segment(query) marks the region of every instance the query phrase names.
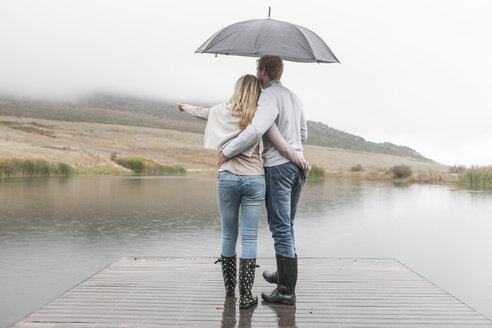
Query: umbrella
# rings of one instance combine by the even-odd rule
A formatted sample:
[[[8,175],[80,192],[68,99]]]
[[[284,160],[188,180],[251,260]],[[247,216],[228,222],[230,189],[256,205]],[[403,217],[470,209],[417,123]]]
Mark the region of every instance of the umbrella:
[[[213,35],[201,46],[194,53],[206,53],[243,56],[256,57],[267,55],[281,56],[284,60],[299,62],[340,63],[334,54],[323,40],[316,34],[307,28],[297,25],[282,21],[267,18],[265,19],[257,19],[240,22],[228,26],[220,30]]]

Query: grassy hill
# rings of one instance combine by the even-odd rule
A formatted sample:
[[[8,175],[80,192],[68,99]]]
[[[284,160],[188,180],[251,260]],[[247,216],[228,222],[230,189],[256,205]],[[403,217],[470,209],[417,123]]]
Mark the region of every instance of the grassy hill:
[[[54,102],[8,99],[0,99],[0,116],[6,116],[74,122],[81,122],[114,124],[132,126],[150,127],[188,132],[203,132],[205,124],[200,121],[179,113],[176,108],[176,104],[146,100],[141,100],[137,98],[121,97],[106,95],[94,95],[75,102]]]
[[[0,98],[0,116],[20,117],[61,121],[99,123],[156,128],[196,133],[203,133],[205,122],[182,114],[177,111],[175,103],[135,97],[98,93],[80,99],[74,102],[58,102],[38,101]],[[319,122],[307,121],[309,134],[307,144],[358,151],[407,157],[425,161],[431,161],[409,147],[399,146],[388,142],[382,143],[376,143],[367,141],[363,138],[341,131],[337,130]]]
[[[376,153],[407,157],[418,159],[425,161],[431,161],[430,159],[426,158],[410,147],[396,145],[390,142],[378,143],[367,141],[363,138],[332,128],[320,122],[308,121],[308,139],[307,144],[352,150]]]

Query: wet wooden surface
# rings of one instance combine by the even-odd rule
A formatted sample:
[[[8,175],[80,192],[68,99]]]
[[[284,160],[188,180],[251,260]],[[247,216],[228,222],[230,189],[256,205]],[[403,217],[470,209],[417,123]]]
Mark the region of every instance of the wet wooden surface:
[[[261,301],[261,291],[271,290],[274,286],[265,282],[261,275],[263,269],[274,269],[275,259],[259,259],[254,289],[260,300],[259,304],[251,309],[239,310],[237,298],[225,298],[220,265],[214,264],[215,258],[179,258],[125,257],[97,273],[14,325],[17,328],[66,327],[161,327],[166,326],[221,327],[492,327],[491,321],[462,302],[395,260],[385,259],[299,259],[299,276],[296,294],[298,299],[296,306],[272,305]]]

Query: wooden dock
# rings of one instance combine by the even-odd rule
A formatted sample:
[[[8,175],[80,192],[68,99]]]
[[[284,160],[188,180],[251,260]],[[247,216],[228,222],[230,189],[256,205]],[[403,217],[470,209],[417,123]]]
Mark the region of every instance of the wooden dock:
[[[261,278],[262,270],[274,268],[274,259],[260,259],[254,289],[261,302],[253,309],[239,310],[237,300],[225,299],[220,264],[214,265],[214,258],[173,258],[125,257],[97,273],[11,327],[20,328],[61,327],[65,328],[82,327],[152,327],[175,326],[208,327],[470,327],[492,327],[491,321],[459,300],[395,260],[389,259],[299,259],[299,276],[296,294],[298,301],[296,306],[272,305],[261,301],[261,291],[274,288]]]

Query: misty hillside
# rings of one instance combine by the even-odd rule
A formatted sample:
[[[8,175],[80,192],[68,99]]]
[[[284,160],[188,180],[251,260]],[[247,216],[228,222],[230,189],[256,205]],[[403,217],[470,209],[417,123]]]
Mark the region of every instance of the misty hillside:
[[[175,104],[159,101],[145,100],[132,97],[127,97],[97,94],[80,100],[76,102],[55,102],[23,100],[0,98],[0,116],[27,117],[60,121],[101,123],[158,128],[176,130],[186,132],[203,132],[205,126],[204,122],[182,114],[177,109]]]
[[[408,157],[431,161],[423,156],[413,149],[409,147],[396,145],[388,142],[378,143],[367,141],[363,138],[332,128],[320,122],[308,121],[308,139],[307,144],[317,145],[338,148],[377,153]]]
[[[0,98],[0,116],[30,117],[35,118],[62,121],[103,123],[150,127],[175,130],[187,132],[203,133],[205,122],[180,113],[177,109],[175,103],[125,96],[105,94],[94,94],[94,95],[82,98],[75,102],[57,102],[37,101]],[[357,136],[337,130],[319,122],[308,121],[308,144],[337,148],[409,157],[427,161],[431,161],[410,148],[389,143],[374,143]]]

